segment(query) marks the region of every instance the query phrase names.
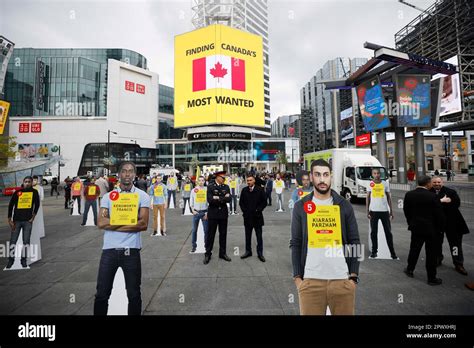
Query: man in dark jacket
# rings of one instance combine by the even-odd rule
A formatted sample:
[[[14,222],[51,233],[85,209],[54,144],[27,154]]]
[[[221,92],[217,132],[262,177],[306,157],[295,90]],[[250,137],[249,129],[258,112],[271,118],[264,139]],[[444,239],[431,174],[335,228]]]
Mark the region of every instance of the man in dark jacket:
[[[359,281],[358,275],[359,269],[359,258],[362,254],[357,223],[351,204],[333,190],[331,190],[331,167],[326,161],[319,159],[311,163],[310,177],[314,188],[313,192],[298,200],[294,206],[291,224],[291,238],[290,242],[293,270],[293,276],[299,295],[300,311],[301,315],[325,315],[328,305],[333,315],[353,315],[355,311],[355,297],[356,285]]]
[[[241,260],[252,256],[251,240],[252,238],[252,231],[254,228],[257,240],[257,254],[260,261],[265,262],[265,259],[263,255],[263,246],[262,227],[264,224],[263,211],[266,206],[266,196],[261,186],[256,185],[256,181],[254,175],[247,175],[247,187],[242,189],[239,204],[243,213],[245,232],[245,238],[246,252],[241,256]]]
[[[9,261],[6,267],[7,269],[11,268],[14,263],[15,255],[15,249],[21,229],[23,232],[23,240],[24,252],[21,253],[21,263],[24,268],[28,267],[27,260],[33,221],[40,207],[40,198],[37,190],[32,187],[33,181],[32,176],[26,176],[23,181],[22,189],[13,193],[8,208],[8,222],[11,228],[10,251]]]
[[[440,201],[434,193],[429,191],[431,188],[431,178],[423,175],[418,178],[418,185],[415,189],[405,194],[403,209],[408,224],[408,228],[411,232],[411,240],[408,258],[408,265],[404,271],[408,277],[414,277],[414,271],[421,249],[425,243],[426,263],[426,267],[429,285],[440,285],[443,281],[436,277],[436,261],[439,239],[439,234],[445,221]]]
[[[268,206],[271,206],[272,204],[272,200],[273,182],[273,178],[269,177],[271,176],[267,174],[266,177],[265,186],[265,190],[266,198],[268,202]]]
[[[468,274],[463,265],[463,260],[462,241],[463,235],[469,233],[469,229],[459,209],[461,202],[459,196],[455,190],[445,186],[444,185],[442,178],[434,176],[431,181],[432,185],[431,192],[434,192],[437,196],[441,203],[446,220],[444,227],[439,235],[440,238],[438,246],[437,257],[437,264],[440,266],[443,258],[442,251],[442,247],[445,231],[449,245],[455,270],[461,274],[466,275]]]

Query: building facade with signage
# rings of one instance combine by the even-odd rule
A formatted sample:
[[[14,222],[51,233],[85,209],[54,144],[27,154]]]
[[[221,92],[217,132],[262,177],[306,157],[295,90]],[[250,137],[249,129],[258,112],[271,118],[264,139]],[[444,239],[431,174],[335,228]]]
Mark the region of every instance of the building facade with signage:
[[[146,58],[138,53],[123,49],[38,49],[25,48],[14,50],[7,69],[5,88],[5,99],[11,103],[9,126],[9,136],[15,136],[18,147],[17,158],[10,160],[13,166],[34,161],[38,157],[32,153],[56,146],[61,150],[61,167],[56,164],[49,168],[54,176],[60,167],[61,177],[82,175],[91,170],[98,175],[105,170],[115,173],[121,160],[128,159],[136,160],[142,166],[149,167],[156,162],[157,153],[155,143],[158,136],[159,91],[158,75],[148,70]],[[161,109],[169,113],[169,103],[164,99]]]

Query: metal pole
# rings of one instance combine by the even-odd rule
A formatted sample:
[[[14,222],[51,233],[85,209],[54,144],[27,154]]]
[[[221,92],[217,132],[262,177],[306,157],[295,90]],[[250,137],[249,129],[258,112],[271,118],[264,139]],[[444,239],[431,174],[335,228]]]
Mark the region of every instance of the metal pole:
[[[452,165],[452,155],[453,151],[452,146],[452,132],[448,132],[449,136],[449,149],[448,158],[449,164],[447,169],[452,170],[453,166]]]
[[[108,130],[108,134],[107,147],[107,169],[108,169],[107,174],[109,177],[110,173],[110,158],[109,154],[110,138],[110,130]]]
[[[377,134],[377,156],[383,167],[387,168],[387,152],[386,133],[383,131],[379,131]]]
[[[60,183],[60,175],[61,159],[61,147],[59,144],[59,154],[58,169],[58,183]]]
[[[424,142],[424,136],[422,132],[418,129],[414,134],[414,146],[415,156],[416,174],[417,178],[421,176],[421,175],[425,175],[425,163]]]
[[[395,160],[396,158],[397,180],[398,183],[407,184],[406,167],[406,154],[405,133],[403,127],[395,127],[395,141],[396,153]]]

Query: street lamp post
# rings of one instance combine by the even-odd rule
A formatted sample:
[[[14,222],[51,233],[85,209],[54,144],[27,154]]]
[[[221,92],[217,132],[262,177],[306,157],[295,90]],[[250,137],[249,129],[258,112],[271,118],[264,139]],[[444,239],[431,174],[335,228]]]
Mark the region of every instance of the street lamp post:
[[[119,133],[109,130],[108,131],[107,149],[107,165],[108,173],[106,174],[110,175],[110,135],[111,133],[116,135]]]

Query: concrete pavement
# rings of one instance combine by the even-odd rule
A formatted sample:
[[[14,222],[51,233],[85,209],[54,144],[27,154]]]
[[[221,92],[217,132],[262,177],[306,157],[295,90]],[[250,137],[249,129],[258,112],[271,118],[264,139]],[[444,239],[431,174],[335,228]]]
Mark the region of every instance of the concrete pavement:
[[[253,315],[294,315],[299,313],[297,292],[292,279],[290,252],[288,248],[290,217],[288,208],[285,213],[276,213],[274,206],[265,209],[264,252],[267,262],[263,263],[257,259],[254,248],[254,256],[245,260],[239,259],[244,251],[243,219],[241,215],[229,216],[228,243],[228,254],[232,259],[232,263],[217,259],[217,236],[213,256],[209,265],[202,264],[203,254],[189,254],[191,247],[191,216],[181,216],[181,209],[169,210],[167,218],[168,237],[149,237],[152,231],[151,220],[148,231],[143,233],[142,266],[142,291],[144,315],[242,314]],[[97,273],[102,243],[102,232],[95,227],[82,227],[80,216],[69,216],[69,212],[63,208],[63,198],[45,196],[44,206],[46,237],[42,239],[42,260],[32,265],[30,270],[12,271],[0,271],[0,314],[67,315],[74,314],[92,315]],[[410,238],[402,210],[397,206],[393,223],[394,243],[400,260],[368,260],[368,221],[366,217],[364,203],[353,204],[355,210],[362,242],[365,246],[365,260],[361,263],[360,272],[361,282],[358,286],[356,297],[356,314],[438,314],[474,314],[474,293],[464,287],[464,282],[474,279],[474,232],[464,237],[465,266],[470,274],[467,278],[455,272],[448,257],[449,253],[446,240],[444,246],[445,261],[437,273],[444,283],[440,286],[432,287],[426,284],[426,273],[423,259],[418,263],[414,279],[407,278],[402,271],[406,264]],[[6,221],[6,208],[9,201],[2,197],[0,205],[3,216],[0,226],[0,242],[5,245],[10,233]],[[469,226],[474,226],[473,206],[461,208]],[[396,201],[403,198],[403,192],[393,192]],[[0,258],[0,268],[4,268],[7,259]],[[290,193],[285,190],[285,205]]]

